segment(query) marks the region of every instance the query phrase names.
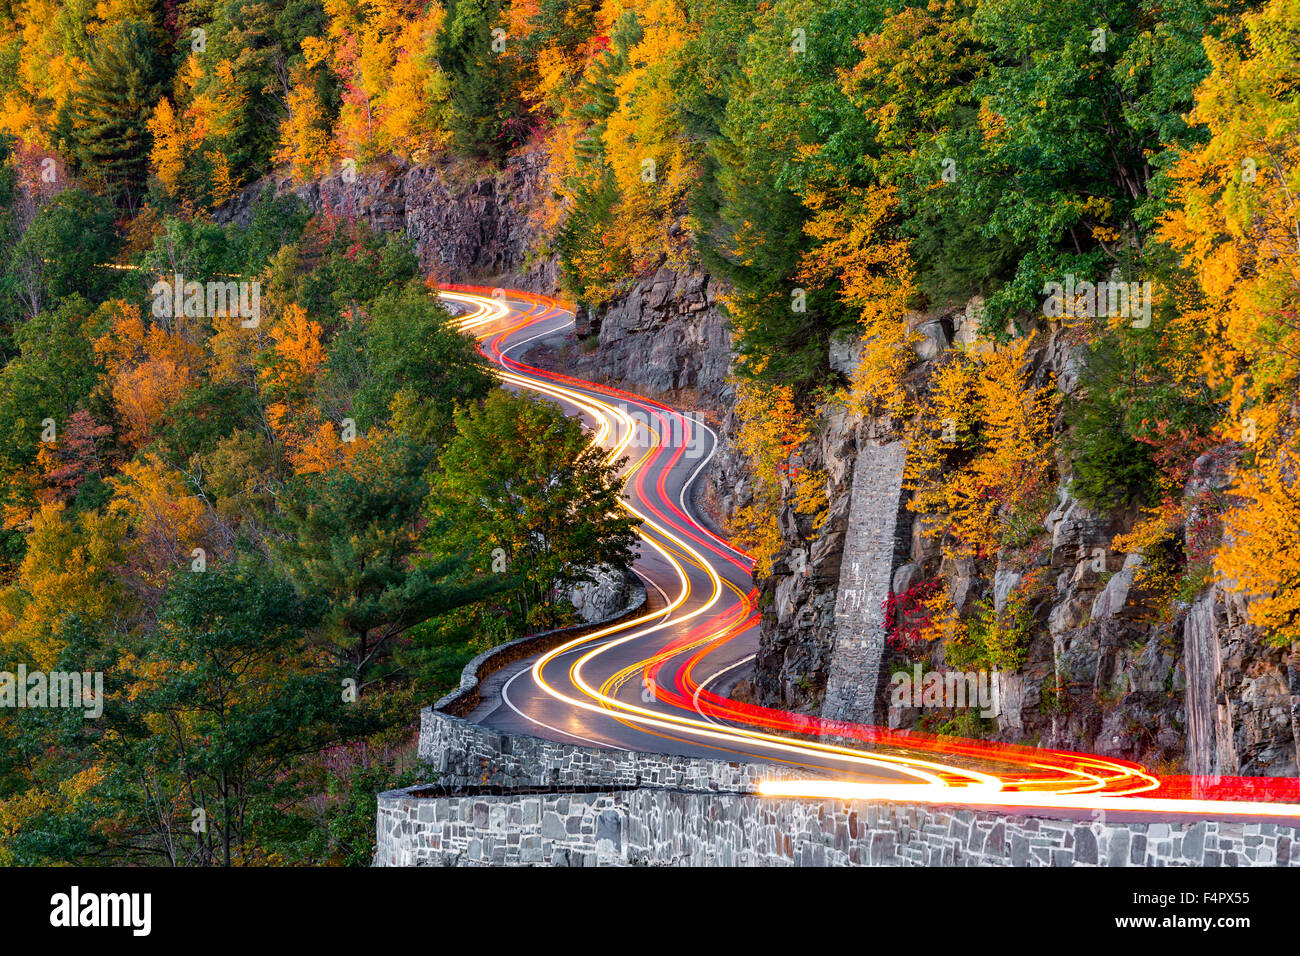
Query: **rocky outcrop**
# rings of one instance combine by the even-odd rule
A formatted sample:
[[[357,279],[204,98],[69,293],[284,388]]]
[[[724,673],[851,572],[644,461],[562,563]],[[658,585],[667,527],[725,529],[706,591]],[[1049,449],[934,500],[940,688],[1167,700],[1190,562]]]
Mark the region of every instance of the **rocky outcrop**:
[[[621,569],[609,566],[600,566],[592,572],[593,580],[580,582],[570,590],[568,597],[578,616],[583,622],[590,623],[606,619],[614,615],[626,606],[634,588],[633,579]]]
[[[297,194],[313,212],[325,211],[365,221],[378,232],[403,231],[411,238],[423,269],[437,279],[503,285],[553,295],[560,285],[556,258],[543,254],[544,244],[535,223],[544,181],[544,158],[533,150],[512,155],[501,170],[448,162],[416,166],[395,159],[361,170],[345,168],[319,180],[298,186],[281,173],[262,178],[213,214],[217,222],[247,224],[257,201],[267,195]]]
[[[309,184],[296,184],[282,174],[263,178],[213,214],[217,222],[248,224],[258,201],[265,196],[298,195],[313,212],[324,211],[365,221],[378,232],[402,231],[411,238],[423,269],[436,279],[504,286],[553,295],[559,291],[559,265],[538,222],[545,184],[544,156],[532,150],[512,155],[501,170],[448,162],[415,166],[393,159],[360,171],[344,169]],[[717,281],[697,269],[663,264],[611,300],[593,308],[580,307],[576,325],[582,336],[572,335],[551,362],[596,381],[612,383],[704,408],[721,417],[730,405],[731,332],[719,305]]]
[[[1264,642],[1247,622],[1245,601],[1237,594],[1225,593],[1216,586],[1197,600],[1186,615],[1183,633],[1184,663],[1187,675],[1187,760],[1189,772],[1208,776],[1237,775],[1297,776],[1297,715],[1300,711],[1300,684],[1297,680],[1298,661],[1295,647],[1280,647]]]
[[[570,350],[565,364],[578,374],[595,381],[613,383],[706,408],[718,415],[726,411],[732,396],[727,382],[732,358],[730,327],[717,302],[717,282],[702,272],[678,269],[665,265],[632,284],[625,294],[592,310],[579,309],[578,324],[585,334],[581,345]]]

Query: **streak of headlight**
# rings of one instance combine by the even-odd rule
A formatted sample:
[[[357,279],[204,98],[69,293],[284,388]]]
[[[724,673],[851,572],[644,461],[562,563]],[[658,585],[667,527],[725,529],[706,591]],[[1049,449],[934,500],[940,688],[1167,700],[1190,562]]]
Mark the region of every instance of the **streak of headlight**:
[[[1260,816],[1294,818],[1300,817],[1300,804],[1221,800],[1182,799],[1098,794],[1078,795],[997,790],[980,786],[946,787],[860,783],[830,780],[771,780],[761,782],[758,791],[761,795],[856,800],[878,800],[985,806],[1073,810],[1106,810],[1120,813],[1131,812]]]

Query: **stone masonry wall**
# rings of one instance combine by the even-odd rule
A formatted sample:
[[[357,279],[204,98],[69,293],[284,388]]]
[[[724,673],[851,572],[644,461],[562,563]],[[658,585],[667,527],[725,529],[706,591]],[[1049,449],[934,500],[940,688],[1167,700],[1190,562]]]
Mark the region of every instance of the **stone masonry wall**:
[[[876,723],[875,707],[885,643],[884,603],[889,595],[896,563],[896,532],[906,451],[902,442],[865,441],[859,446],[852,483],[851,502],[835,608],[835,645],[831,656],[822,715],[831,719]]]
[[[632,788],[643,786],[703,791],[753,792],[762,779],[800,779],[818,776],[813,770],[755,763],[729,763],[724,761],[581,747],[528,736],[500,732],[427,707],[422,711],[418,755],[437,775],[438,785],[449,788],[478,787],[511,789],[526,788]]]
[[[1029,814],[881,802],[761,797],[755,791],[760,780],[815,776],[814,770],[595,749],[497,732],[427,707],[422,713],[419,755],[437,774],[436,783],[382,793],[378,798],[375,865],[613,865],[767,866],[938,865],[1011,866],[1081,865],[1256,866],[1294,865],[1300,828],[1278,824],[1219,821],[1127,822],[1054,819]]]
[[[418,786],[379,795],[376,866],[479,865],[895,866],[1287,866],[1296,865],[1298,828],[1274,824],[1229,822],[1091,823],[938,807],[815,799],[767,798],[751,794],[694,792],[648,788],[599,792],[447,795]]]

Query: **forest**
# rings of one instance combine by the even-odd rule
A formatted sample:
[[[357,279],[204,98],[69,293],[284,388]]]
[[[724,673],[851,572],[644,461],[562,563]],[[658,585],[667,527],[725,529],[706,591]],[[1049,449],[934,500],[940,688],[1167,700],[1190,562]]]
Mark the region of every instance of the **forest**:
[[[1078,499],[1138,515],[1118,548],[1144,554],[1147,585],[1172,602],[1219,580],[1252,596],[1251,622],[1283,648],[1300,638],[1300,0],[604,0],[7,0],[0,8],[0,243],[6,247],[0,285],[0,666],[104,671],[108,704],[101,720],[54,712],[0,713],[0,862],[367,863],[375,792],[412,778],[410,731],[417,708],[454,684],[461,664],[486,646],[573,619],[561,596],[596,530],[600,561],[628,562],[634,527],[614,512],[615,469],[588,450],[580,427],[551,406],[504,392],[425,283],[409,242],[283,198],[263,200],[247,226],[216,226],[211,213],[275,170],[302,182],[398,159],[491,170],[522,149],[543,155],[547,181],[538,254],[558,256],[564,294],[592,309],[663,265],[704,269],[727,284],[743,448],[755,468],[754,499],[732,530],[765,574],[779,545],[778,508],[791,491],[805,514],[821,508],[815,479],[790,465],[829,400],[896,421],[908,436],[914,503],[955,555],[991,561],[1045,514],[1063,471]],[[909,381],[915,319],[975,300],[988,349],[957,352],[921,390]],[[1071,397],[1032,383],[1024,356],[1037,328],[1063,316],[1087,357]],[[1008,665],[989,620],[958,617],[941,594],[926,594],[925,630],[971,664]],[[174,276],[202,284],[258,282],[257,318],[240,309],[158,308],[156,287]],[[1184,493],[1194,461],[1213,449],[1233,470],[1232,494],[1191,501]],[[867,344],[848,379],[828,365],[828,343],[849,331]],[[511,477],[585,474],[580,501]],[[554,522],[557,508],[582,520],[538,549],[527,522]],[[475,464],[504,446],[514,452],[491,477]],[[492,572],[492,549],[509,553],[509,573]],[[530,517],[508,522],[493,495]]]

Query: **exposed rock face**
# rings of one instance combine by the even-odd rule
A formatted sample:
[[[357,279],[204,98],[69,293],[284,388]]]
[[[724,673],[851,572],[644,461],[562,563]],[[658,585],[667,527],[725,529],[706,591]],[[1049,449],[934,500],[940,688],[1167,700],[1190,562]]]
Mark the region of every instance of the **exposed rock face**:
[[[538,233],[533,223],[541,194],[544,167],[541,154],[527,151],[513,155],[502,170],[472,170],[450,164],[412,165],[395,160],[365,172],[343,171],[298,187],[282,175],[268,176],[246,188],[232,201],[214,213],[215,221],[247,224],[258,199],[265,195],[295,194],[304,200],[313,212],[326,211],[366,221],[378,232],[403,231],[412,239],[423,270],[444,281],[495,282],[551,295],[558,289],[558,264],[553,257],[537,256]]]
[[[578,373],[595,381],[619,383],[662,396],[681,396],[720,415],[730,405],[731,391],[726,381],[732,360],[730,328],[717,303],[717,283],[705,274],[662,266],[649,276],[634,283],[625,295],[578,318],[580,324],[589,322],[591,334],[597,336],[598,347],[579,350],[572,355],[571,366]]]
[[[1300,712],[1295,647],[1276,647],[1263,642],[1245,619],[1245,603],[1238,595],[1222,593],[1217,586],[1198,599],[1189,612],[1184,625],[1184,662],[1187,670],[1188,772],[1210,776],[1231,775],[1297,776],[1296,714]]]
[[[501,171],[470,171],[450,165],[413,166],[394,161],[384,167],[346,176],[341,172],[299,187],[283,176],[270,176],[254,184],[213,215],[218,222],[248,223],[256,201],[264,195],[296,194],[312,209],[365,220],[377,231],[404,231],[413,241],[423,269],[440,280],[497,284],[552,295],[559,290],[558,260],[539,253],[546,244],[535,222],[544,186],[544,166],[541,154],[525,152],[512,156]],[[568,370],[597,381],[620,384],[658,395],[684,399],[722,416],[730,405],[731,334],[717,301],[717,283],[703,272],[663,266],[633,283],[623,295],[577,317],[585,336],[581,344],[572,340],[561,360]]]
[[[579,617],[586,623],[604,620],[615,614],[627,604],[632,588],[629,576],[620,569],[608,566],[601,566],[592,572],[593,581],[580,582],[571,589],[568,597]]]
[[[861,589],[851,567],[888,569],[895,595],[921,580],[936,579],[960,609],[989,596],[997,612],[1031,570],[1048,585],[1031,599],[1032,635],[1020,672],[994,674],[1001,712],[982,732],[986,737],[1131,759],[1166,770],[1211,775],[1297,776],[1297,742],[1300,738],[1300,665],[1291,650],[1271,646],[1247,624],[1244,600],[1215,589],[1162,615],[1139,584],[1142,558],[1113,551],[1112,540],[1132,527],[1137,515],[1131,508],[1101,514],[1071,497],[1063,481],[1038,548],[1000,556],[995,569],[977,569],[973,561],[944,558],[937,541],[921,536],[919,522],[898,521],[885,502],[906,503],[891,474],[873,466],[882,445],[868,436],[889,434],[888,424],[830,414],[823,423],[810,465],[828,469],[829,519],[816,535],[786,515],[781,522],[786,547],[776,560],[773,576],[759,585],[767,603],[751,692],[760,703],[853,720],[870,720],[867,687],[876,686],[875,722],[911,728],[924,719],[920,709],[892,707],[883,688],[890,671],[906,662],[896,649],[877,653],[883,594]],[[1045,337],[1028,357],[1035,387],[1054,379],[1067,395],[1077,387],[1082,358],[1078,342],[1057,331]],[[917,382],[929,375],[927,365],[955,343],[974,341],[975,303],[961,312],[918,320]],[[1219,448],[1198,460],[1185,493],[1194,516],[1199,495],[1226,487],[1230,454]],[[831,367],[848,374],[856,364],[860,343],[840,340],[832,344]],[[807,574],[795,574],[787,566],[801,550],[809,556]],[[943,648],[930,648],[926,667],[944,668]]]

